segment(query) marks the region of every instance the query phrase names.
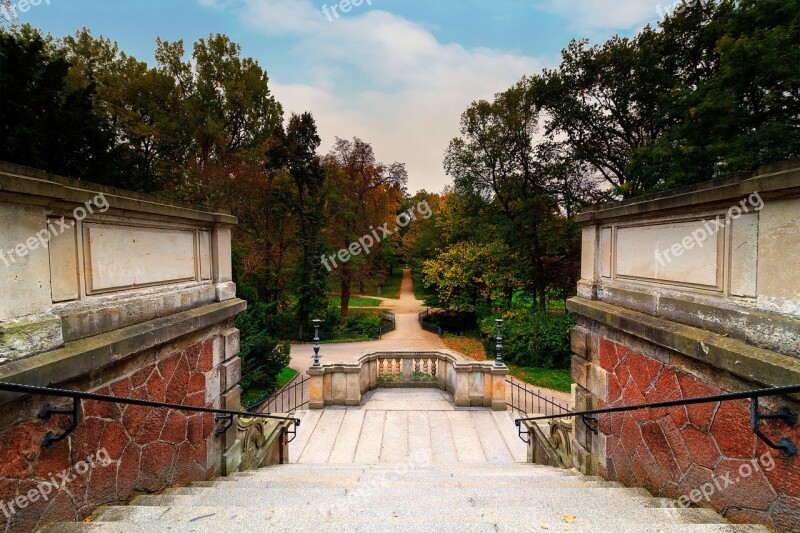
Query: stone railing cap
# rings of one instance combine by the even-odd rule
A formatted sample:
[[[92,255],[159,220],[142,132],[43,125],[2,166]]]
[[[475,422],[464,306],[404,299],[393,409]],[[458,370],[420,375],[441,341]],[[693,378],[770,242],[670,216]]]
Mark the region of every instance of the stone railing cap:
[[[46,198],[56,201],[83,203],[91,196],[99,194],[106,195],[112,208],[133,211],[234,225],[239,221],[226,209],[211,209],[201,206],[187,204],[154,196],[51,174],[43,171],[0,161],[0,193],[21,194],[28,196]]]
[[[765,166],[751,173],[746,173],[634,198],[622,201],[592,206],[581,211],[575,219],[578,223],[589,225],[614,219],[653,214],[664,211],[695,209],[699,206],[728,203],[734,200],[757,192],[761,194],[795,196],[800,195],[800,160],[791,160],[784,162]]]

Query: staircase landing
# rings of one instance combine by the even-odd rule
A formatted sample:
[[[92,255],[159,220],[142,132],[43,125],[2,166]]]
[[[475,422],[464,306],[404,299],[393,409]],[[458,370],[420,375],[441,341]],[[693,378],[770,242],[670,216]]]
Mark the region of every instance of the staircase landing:
[[[307,411],[297,414],[303,420],[296,439],[290,446],[290,462],[305,464],[414,464],[418,465],[477,464],[506,464],[526,462],[526,445],[519,439],[511,415],[506,412],[494,412],[485,408],[456,408],[449,393],[433,389],[379,389],[368,394],[367,400],[361,407],[347,408],[328,408],[318,411]]]

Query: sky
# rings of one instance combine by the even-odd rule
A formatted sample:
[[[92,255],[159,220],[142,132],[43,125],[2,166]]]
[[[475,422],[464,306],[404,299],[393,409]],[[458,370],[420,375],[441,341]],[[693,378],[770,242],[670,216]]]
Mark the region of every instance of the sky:
[[[558,65],[561,51],[571,40],[587,38],[599,44],[615,34],[632,36],[672,7],[673,0],[553,0],[351,0],[343,2],[331,0],[39,0],[18,18],[59,38],[84,28],[117,42],[126,53],[153,64],[156,37],[169,41],[184,40],[190,51],[192,43],[213,33],[223,33],[242,46],[243,55],[255,58],[269,74],[271,89],[287,113],[313,112],[323,141],[322,151],[327,153],[337,138],[359,138],[371,143],[380,162],[404,162],[409,172],[409,191],[438,192],[452,182],[441,166],[449,142],[459,134],[459,118],[472,101],[491,98],[524,77]]]

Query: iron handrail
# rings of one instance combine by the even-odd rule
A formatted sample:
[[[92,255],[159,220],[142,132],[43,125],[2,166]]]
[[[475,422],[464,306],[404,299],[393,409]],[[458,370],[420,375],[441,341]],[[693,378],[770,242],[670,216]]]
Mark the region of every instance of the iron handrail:
[[[281,405],[283,409],[283,398],[288,391],[295,390],[295,404],[297,394],[296,389],[300,387],[301,399],[299,404],[287,411],[280,411],[290,413],[309,403],[310,402],[305,400],[304,385],[310,378],[301,374],[299,374],[277,391],[265,397],[261,398],[245,409],[249,412],[257,412],[260,408],[265,406],[269,407],[273,403],[277,403],[276,399],[281,398]]]
[[[510,396],[512,409],[522,413],[532,412],[532,410],[527,410],[528,402],[528,398],[530,397],[536,400],[537,412],[541,412],[541,406],[543,402],[545,409],[544,413],[547,414],[548,410],[555,412],[565,413],[569,412],[569,407],[556,402],[554,397],[548,398],[541,394],[541,389],[529,389],[527,383],[516,379],[512,376],[505,380],[512,388]],[[525,392],[524,409],[520,405],[520,391]],[[517,405],[514,404],[514,391],[517,390]],[[533,407],[533,400],[531,400],[531,407]]]
[[[46,447],[62,440],[78,427],[80,420],[80,401],[86,400],[156,408],[166,408],[183,411],[217,415],[216,422],[225,421],[229,423],[223,430],[217,429],[217,435],[224,433],[232,424],[234,415],[241,418],[256,418],[291,421],[296,429],[302,421],[298,418],[274,415],[270,413],[253,413],[249,412],[175,404],[93,393],[29,385],[0,382],[0,391],[24,394],[69,398],[73,399],[73,408],[69,410],[56,409],[48,405],[39,413],[39,418],[48,419],[53,415],[68,415],[73,417],[72,426],[59,436],[49,432],[42,443]]]
[[[758,398],[773,396],[781,396],[800,393],[800,384],[794,385],[692,398],[651,403],[647,404],[639,404],[590,410],[574,411],[558,414],[520,418],[515,420],[516,426],[521,429],[521,423],[528,421],[537,421],[577,417],[582,417],[583,421],[594,433],[598,433],[598,415],[652,409],[675,407],[746,399],[751,400],[751,428],[758,437],[773,449],[783,450],[787,457],[793,457],[797,452],[797,448],[789,439],[784,438],[777,444],[771,442],[759,429],[760,420],[778,419],[783,420],[787,425],[792,426],[798,421],[796,415],[784,408],[774,414],[766,415],[761,415],[758,410]],[[588,424],[593,421],[594,427]]]

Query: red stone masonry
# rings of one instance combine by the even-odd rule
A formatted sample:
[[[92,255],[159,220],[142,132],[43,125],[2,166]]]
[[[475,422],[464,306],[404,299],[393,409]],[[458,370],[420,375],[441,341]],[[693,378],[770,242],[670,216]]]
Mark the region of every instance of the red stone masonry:
[[[11,532],[30,531],[43,524],[84,519],[99,505],[123,503],[136,494],[157,492],[174,485],[211,478],[215,466],[209,463],[207,448],[213,439],[214,421],[212,414],[194,414],[166,409],[85,401],[81,423],[69,438],[45,450],[40,443],[50,429],[59,433],[69,425],[69,417],[55,416],[49,421],[33,420],[4,429],[0,435],[0,531]],[[212,370],[214,338],[210,338],[90,392],[185,405],[213,407],[206,403],[207,373]],[[52,480],[61,486],[56,491]]]
[[[647,488],[653,495],[678,499],[715,509],[732,522],[764,524],[782,531],[800,531],[800,457],[785,459],[782,452],[771,449],[754,435],[750,427],[750,401],[738,401],[601,415],[599,429],[606,437],[607,466],[600,472],[608,479],[614,479],[627,485]],[[608,373],[608,402],[600,402],[599,408],[658,402],[724,393],[719,388],[604,338],[600,338],[599,363]],[[775,442],[787,436],[800,445],[800,427],[789,428],[781,421],[762,422],[762,431]]]

